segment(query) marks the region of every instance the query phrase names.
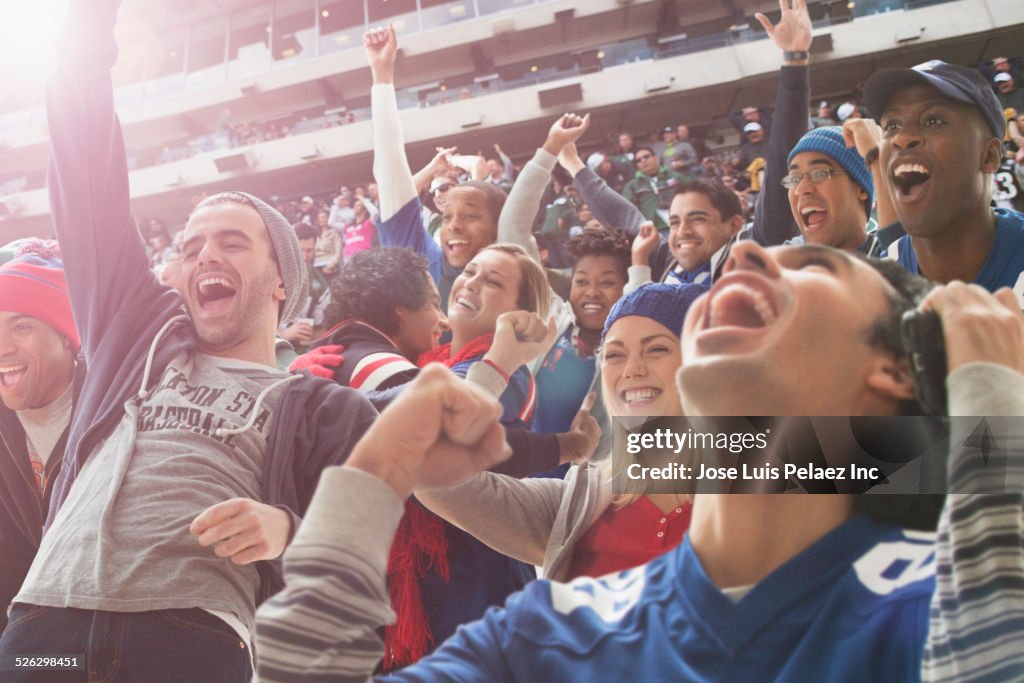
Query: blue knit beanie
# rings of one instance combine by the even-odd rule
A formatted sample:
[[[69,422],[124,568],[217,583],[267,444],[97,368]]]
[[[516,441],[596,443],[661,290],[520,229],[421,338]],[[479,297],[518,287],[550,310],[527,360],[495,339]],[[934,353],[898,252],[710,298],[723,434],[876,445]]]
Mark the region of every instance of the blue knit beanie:
[[[856,149],[847,147],[843,138],[841,126],[830,126],[813,129],[806,133],[799,141],[790,153],[787,160],[787,166],[792,163],[793,157],[803,152],[819,152],[833,159],[840,165],[856,184],[860,186],[868,195],[867,205],[869,209],[874,200],[874,187],[871,174],[863,159]]]
[[[681,332],[685,317],[692,303],[709,289],[707,286],[689,283],[673,284],[651,283],[643,286],[618,300],[608,315],[602,334],[602,343],[607,332],[618,319],[629,316],[641,316],[650,318],[661,324],[677,335]]]

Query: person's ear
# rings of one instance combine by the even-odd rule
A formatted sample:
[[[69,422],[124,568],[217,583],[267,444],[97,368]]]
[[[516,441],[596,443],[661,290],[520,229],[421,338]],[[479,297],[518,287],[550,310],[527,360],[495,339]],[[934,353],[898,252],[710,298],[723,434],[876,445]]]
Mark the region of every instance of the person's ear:
[[[870,390],[888,400],[901,401],[908,401],[915,399],[915,387],[908,358],[895,358],[891,353],[880,352],[874,355],[866,382]]]
[[[982,172],[986,174],[993,174],[1000,168],[1003,158],[1003,152],[1004,148],[1002,143],[998,138],[992,137],[986,138],[982,151]]]
[[[283,302],[287,299],[287,294],[282,276],[278,273],[276,277],[275,287],[273,291],[273,299],[278,302]]]
[[[734,236],[739,233],[742,228],[744,224],[744,219],[742,215],[736,215],[731,218],[729,222],[730,228],[730,236]]]

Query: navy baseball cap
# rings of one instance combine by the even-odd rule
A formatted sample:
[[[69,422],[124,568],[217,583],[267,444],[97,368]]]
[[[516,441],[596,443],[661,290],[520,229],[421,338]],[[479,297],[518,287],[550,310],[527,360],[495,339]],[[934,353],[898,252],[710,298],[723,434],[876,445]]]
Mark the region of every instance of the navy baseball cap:
[[[932,86],[948,98],[976,107],[996,136],[1001,139],[1005,136],[1006,121],[1004,111],[987,80],[975,69],[949,63],[939,60],[932,60],[909,68],[897,67],[878,70],[867,80],[864,93],[866,104],[875,120],[879,120],[888,101],[898,89],[912,85],[923,84]]]

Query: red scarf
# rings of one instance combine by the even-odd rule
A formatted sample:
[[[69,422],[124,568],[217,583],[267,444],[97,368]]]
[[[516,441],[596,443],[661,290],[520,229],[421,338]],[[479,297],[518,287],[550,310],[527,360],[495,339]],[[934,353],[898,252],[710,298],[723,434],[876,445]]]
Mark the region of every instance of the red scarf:
[[[385,628],[385,655],[382,667],[384,671],[396,670],[418,661],[434,643],[421,598],[420,582],[432,568],[448,582],[449,570],[447,554],[447,541],[442,520],[410,497],[405,503],[405,509],[391,548],[387,571],[387,585],[392,607],[396,614],[396,623]],[[432,362],[440,362],[450,367],[471,359],[483,356],[491,347],[494,334],[489,334],[474,339],[452,357],[450,343],[420,355],[417,364],[421,367]]]
[[[432,362],[442,362],[449,368],[462,362],[485,355],[493,344],[494,334],[490,333],[476,338],[463,347],[455,356],[451,356],[451,342],[424,353],[417,359],[417,366],[422,367]]]

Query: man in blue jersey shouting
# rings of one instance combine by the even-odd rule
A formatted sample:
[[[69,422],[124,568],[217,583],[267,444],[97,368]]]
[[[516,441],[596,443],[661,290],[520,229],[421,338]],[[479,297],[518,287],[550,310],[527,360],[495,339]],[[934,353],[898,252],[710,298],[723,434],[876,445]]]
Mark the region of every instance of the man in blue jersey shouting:
[[[882,174],[901,226],[908,235],[891,245],[888,252],[910,271],[943,283],[955,280],[977,284],[992,292],[1010,286],[1024,309],[1024,215],[1012,210],[991,208],[992,176],[1002,163],[1006,119],[1002,107],[983,76],[974,69],[934,60],[913,67],[884,69],[873,74],[865,86],[865,102],[883,129],[878,151]]]

